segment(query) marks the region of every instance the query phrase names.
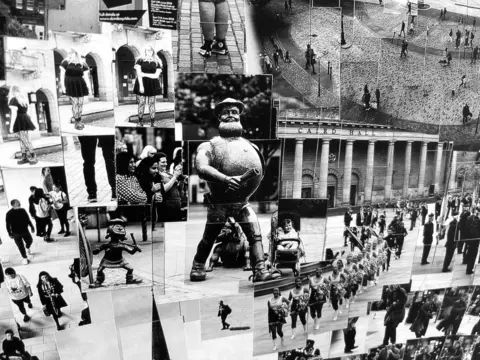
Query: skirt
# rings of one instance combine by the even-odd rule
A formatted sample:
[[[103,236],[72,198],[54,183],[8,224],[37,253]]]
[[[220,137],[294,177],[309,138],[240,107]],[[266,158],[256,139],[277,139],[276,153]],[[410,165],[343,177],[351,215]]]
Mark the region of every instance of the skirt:
[[[26,113],[17,113],[17,117],[16,117],[13,129],[13,132],[17,133],[21,131],[32,131],[36,129],[34,125],[31,120],[30,116]]]
[[[88,87],[87,86],[85,81],[83,77],[79,77],[65,76],[65,93],[67,96],[74,97],[83,97],[89,95]]]
[[[139,92],[139,85],[138,78],[137,78],[134,86],[133,93],[140,96],[145,96],[149,97],[154,96],[158,96],[163,94],[159,79],[143,78],[144,92],[143,94]]]

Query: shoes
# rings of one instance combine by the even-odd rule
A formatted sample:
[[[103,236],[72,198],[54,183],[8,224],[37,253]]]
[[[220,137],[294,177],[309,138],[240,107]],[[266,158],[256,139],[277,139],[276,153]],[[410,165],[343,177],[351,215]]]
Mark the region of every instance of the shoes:
[[[60,331],[64,329],[63,326],[59,325],[57,325],[57,331]]]
[[[31,319],[26,313],[23,318],[24,323],[25,322],[27,322]]]
[[[206,271],[205,264],[199,263],[195,261],[193,261],[192,268],[190,274],[190,280],[193,281],[204,281],[206,278]]]
[[[97,199],[96,194],[92,194],[88,195],[87,201],[90,203],[96,203],[97,201]]]
[[[475,273],[472,271],[466,271],[467,276],[468,275],[471,275]]]
[[[64,234],[65,232],[65,230],[63,229],[58,232],[59,236],[60,234]]]
[[[70,231],[67,231],[64,235],[64,237],[67,237],[71,235]]]
[[[29,163],[30,165],[34,165],[38,163],[38,160],[35,153],[31,153],[31,158],[29,159]]]
[[[201,46],[199,51],[198,51],[200,55],[201,55],[204,57],[210,57],[212,52],[212,41],[205,41],[204,45]]]
[[[28,309],[29,307],[30,309],[34,307],[33,306],[30,302],[28,305]]]
[[[451,272],[451,270],[447,268],[448,269],[442,269],[442,272]]]
[[[86,127],[85,126],[82,121],[81,119],[75,119],[75,123],[74,128],[77,130],[82,130]]]
[[[23,260],[23,265],[28,265],[29,264],[29,260],[26,258],[24,259]]]
[[[350,350],[344,349],[344,352],[347,353],[352,353],[352,350]]]
[[[26,153],[22,154],[22,159],[18,160],[17,163],[18,165],[22,165],[27,164],[31,161],[28,160]]]
[[[214,44],[211,49],[211,52],[214,53],[221,55],[225,55],[229,52],[226,45],[225,40],[217,40]]]

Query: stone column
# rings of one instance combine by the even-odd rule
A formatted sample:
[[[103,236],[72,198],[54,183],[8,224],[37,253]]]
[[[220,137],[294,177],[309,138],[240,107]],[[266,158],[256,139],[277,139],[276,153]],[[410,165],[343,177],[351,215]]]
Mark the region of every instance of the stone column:
[[[384,196],[386,200],[391,198],[392,194],[391,195],[392,185],[393,170],[394,154],[395,140],[390,140],[389,143],[387,159],[387,169],[385,181],[385,187]]]
[[[330,139],[323,139],[322,143],[322,147],[320,160],[319,181],[319,198],[327,198],[327,188],[328,170],[329,148]]]
[[[302,181],[303,159],[303,144],[305,140],[304,138],[296,138],[295,149],[293,173],[293,192],[292,197],[295,199],[301,199]]]
[[[350,201],[351,182],[352,174],[352,164],[353,144],[354,140],[346,140],[345,160],[344,164],[343,185],[343,205],[349,205]]]
[[[409,181],[411,169],[411,164],[412,142],[414,141],[407,141],[406,145],[405,156],[405,167],[403,183],[402,195],[404,198],[408,197]]]
[[[418,180],[418,194],[419,198],[424,196],[424,192],[425,186],[424,187],[427,156],[427,150],[428,142],[422,142],[420,157],[419,179]]]
[[[372,198],[373,179],[374,165],[375,140],[369,140],[367,156],[367,162],[365,182],[364,197],[364,202],[369,203],[371,202]]]
[[[434,180],[435,192],[439,193],[440,189],[441,169],[443,153],[443,143],[438,143],[436,156],[435,167],[435,175]]]
[[[453,151],[452,156],[451,166],[450,173],[450,180],[448,186],[448,190],[452,190],[457,188],[456,169],[457,171],[457,151],[455,151],[451,150]]]

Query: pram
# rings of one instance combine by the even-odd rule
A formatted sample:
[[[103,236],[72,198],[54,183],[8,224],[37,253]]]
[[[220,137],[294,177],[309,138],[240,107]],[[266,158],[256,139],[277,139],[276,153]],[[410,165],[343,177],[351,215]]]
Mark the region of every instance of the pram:
[[[300,236],[300,223],[301,221],[299,213],[289,212],[275,212],[272,217],[271,223],[270,252],[272,267],[276,269],[292,269],[295,277],[300,275],[300,259],[303,258],[306,263],[304,246]],[[279,239],[279,232],[278,227],[285,219],[290,219],[297,234],[297,237],[293,238],[285,238]],[[285,249],[278,249],[278,246],[288,242],[295,242],[299,245],[295,248]]]

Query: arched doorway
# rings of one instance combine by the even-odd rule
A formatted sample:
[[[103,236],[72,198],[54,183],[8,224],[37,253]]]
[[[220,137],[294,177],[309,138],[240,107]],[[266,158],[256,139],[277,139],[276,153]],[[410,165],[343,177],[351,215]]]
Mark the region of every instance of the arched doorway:
[[[302,181],[301,198],[304,199],[313,198],[313,177],[309,174],[303,174],[302,177]]]
[[[359,177],[357,174],[353,173],[352,172],[351,183],[350,195],[350,199],[349,201],[350,205],[356,205],[358,196],[359,182]]]
[[[119,103],[135,102],[135,96],[133,93],[133,89],[136,77],[134,68],[135,62],[135,55],[131,49],[127,46],[123,46],[118,49],[116,53],[117,77],[118,99]]]
[[[88,95],[90,99],[94,99],[93,98],[99,99],[100,98],[99,91],[99,82],[98,69],[96,61],[94,59],[91,54],[88,54],[85,59],[86,62],[89,67],[89,69],[90,89],[92,89],[92,93]]]
[[[37,102],[36,102],[35,106],[38,122],[40,132],[45,133],[52,134],[52,122],[50,110],[50,106],[48,98],[46,94],[41,90],[37,90],[36,93]]]
[[[168,99],[168,89],[169,85],[168,78],[168,73],[169,69],[168,65],[167,60],[163,54],[160,50],[157,54],[162,63],[162,73],[159,79],[160,81],[163,92],[163,97],[164,99]]]
[[[336,201],[337,181],[337,177],[333,174],[328,174],[327,183],[327,191],[328,207],[331,208],[335,207]]]
[[[59,105],[65,105],[70,103],[68,97],[61,92],[60,79],[60,66],[62,62],[65,58],[65,54],[63,54],[59,50],[55,49],[54,51],[54,55],[55,73],[56,81],[57,97]]]
[[[11,118],[10,110],[8,104],[8,100],[9,88],[8,86],[0,87],[0,119],[2,127],[2,137],[4,141],[12,141],[17,139],[16,134],[9,134],[9,130]]]

